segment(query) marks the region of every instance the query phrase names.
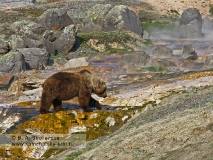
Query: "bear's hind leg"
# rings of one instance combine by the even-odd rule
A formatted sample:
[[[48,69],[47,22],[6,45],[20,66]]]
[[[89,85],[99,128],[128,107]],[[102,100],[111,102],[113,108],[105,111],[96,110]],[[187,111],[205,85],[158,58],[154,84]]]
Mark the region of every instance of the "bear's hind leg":
[[[54,110],[57,111],[63,111],[64,109],[62,107],[62,101],[58,100],[59,99],[54,99],[53,102]]]

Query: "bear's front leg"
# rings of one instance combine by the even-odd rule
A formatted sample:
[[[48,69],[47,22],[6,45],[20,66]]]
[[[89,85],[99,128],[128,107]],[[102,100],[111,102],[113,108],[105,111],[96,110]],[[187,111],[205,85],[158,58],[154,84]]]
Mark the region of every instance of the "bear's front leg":
[[[93,98],[91,97],[90,96],[89,107],[94,107],[98,109],[99,110],[103,109],[102,108],[99,102]]]
[[[53,102],[54,110],[57,111],[64,111],[64,108],[62,108],[62,101],[57,99],[54,99]]]
[[[91,93],[85,90],[82,92],[80,92],[78,98],[80,107],[86,112],[92,112],[93,111],[90,107],[89,109],[89,105],[91,94]]]
[[[51,97],[49,96],[48,95],[44,90],[42,92],[40,108],[40,113],[42,114],[49,113],[49,109],[51,105]]]

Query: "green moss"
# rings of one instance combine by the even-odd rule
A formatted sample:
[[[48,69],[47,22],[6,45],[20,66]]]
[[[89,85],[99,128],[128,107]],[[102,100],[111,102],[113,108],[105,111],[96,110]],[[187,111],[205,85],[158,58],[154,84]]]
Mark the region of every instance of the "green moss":
[[[117,42],[119,42],[117,43],[126,42],[131,39],[131,38],[132,37],[127,34],[120,32],[106,32],[103,31],[99,32],[95,32],[83,33],[79,33],[78,35],[83,41],[83,42],[87,41],[86,42],[91,39],[95,39],[99,40],[99,43],[102,44]]]
[[[162,72],[166,70],[162,67],[157,67],[151,66],[147,68],[148,71],[153,72]]]
[[[0,57],[0,63],[2,63],[6,62],[14,56],[14,55],[18,53],[19,52],[12,52],[8,53]]]
[[[152,41],[151,40],[147,40],[143,43],[148,47],[152,47],[153,45]]]
[[[50,56],[50,60],[53,60],[61,58],[64,58],[68,55],[58,52],[57,50],[54,56],[52,55]]]
[[[79,33],[77,39],[78,37],[79,41],[78,48],[81,49],[85,48],[89,48],[91,47],[87,45],[87,43],[90,39],[94,39],[98,40],[97,45],[100,44],[104,44],[105,48],[105,52],[109,53],[122,52],[126,51],[130,51],[134,50],[126,45],[127,42],[132,40],[132,38],[130,35],[120,32],[108,32],[102,31],[100,32],[95,32],[83,33]],[[115,42],[121,45],[124,48],[117,49],[119,48],[112,48],[110,45],[110,43],[114,43]]]
[[[175,28],[176,26],[173,24],[168,23],[166,22],[162,22],[157,21],[149,23],[143,22],[142,24],[144,29],[148,31],[150,33],[154,31],[156,31],[156,29],[160,30],[164,29],[167,30],[171,30]]]
[[[213,16],[213,5],[210,5],[209,13]]]

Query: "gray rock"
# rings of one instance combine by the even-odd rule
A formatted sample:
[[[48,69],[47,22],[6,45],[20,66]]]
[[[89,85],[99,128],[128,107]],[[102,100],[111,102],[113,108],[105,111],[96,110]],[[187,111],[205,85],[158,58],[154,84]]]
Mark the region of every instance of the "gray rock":
[[[189,9],[185,9],[182,14],[180,20],[180,25],[186,25],[188,24],[195,19],[197,19],[199,23],[199,27],[201,30],[202,24],[202,18],[200,13],[198,9],[194,8],[187,8]]]
[[[206,68],[213,68],[213,55],[210,56],[209,55],[205,61],[204,66]]]
[[[25,36],[24,38],[23,36],[23,39],[28,49],[29,48],[44,48],[43,38],[42,37],[38,39],[30,39],[30,38]]]
[[[21,102],[26,101],[31,101],[32,102],[39,101],[41,97],[42,89],[43,88],[36,88],[36,89],[24,91],[23,94],[23,96],[20,96],[18,100],[19,101],[23,101]]]
[[[108,4],[97,4],[88,10],[87,13],[85,20],[84,20],[86,25],[85,26],[91,21],[100,26],[104,29],[109,31],[120,30],[126,30],[131,31],[141,36],[142,36],[142,26],[140,21],[138,17],[135,12],[131,10],[127,7],[123,5],[118,5],[113,7],[112,5]]]
[[[182,38],[198,38],[202,37],[202,32],[201,34],[202,26],[202,18],[200,12],[195,8],[187,8],[189,9],[184,10],[181,16],[180,21],[181,30],[182,34]]]
[[[65,68],[74,68],[82,66],[88,66],[89,64],[86,60],[86,58],[84,57],[80,58],[77,58],[69,60],[65,65]]]
[[[10,73],[2,72],[0,72],[0,88],[6,89],[9,88],[10,84],[12,83],[14,79],[14,75]]]
[[[202,33],[208,33],[213,31],[213,23],[210,17],[208,16],[206,16],[203,20]]]
[[[198,57],[196,52],[192,46],[193,45],[186,45],[188,46],[183,46],[182,51],[182,55],[180,56],[184,59],[191,60],[196,60]]]
[[[9,47],[8,43],[3,41],[4,40],[0,40],[0,55],[5,54],[9,51]]]
[[[58,31],[51,31],[47,30],[44,34],[44,44],[46,48],[49,52],[52,55],[56,55],[57,52],[63,54],[68,54],[74,45],[76,40],[75,38],[76,36],[77,30],[74,25],[70,25],[70,26],[65,27],[62,32]]]
[[[102,30],[102,27],[98,24],[93,23],[95,22],[89,22],[86,24],[85,25],[81,30],[81,32],[97,32]]]
[[[49,9],[42,14],[37,20],[37,22],[46,28],[46,29],[51,30],[60,30],[67,26],[71,25],[72,23],[73,25],[73,22],[71,18],[70,18],[65,10],[56,8],[51,8],[53,9]]]
[[[121,60],[120,61],[122,65],[130,64],[136,66],[136,67],[139,66],[144,66],[149,62],[150,58],[150,56],[143,51],[139,51],[141,52],[135,52],[130,54],[128,53],[121,56]]]
[[[43,42],[43,38],[41,35],[41,33],[43,33],[45,29],[42,25],[28,20],[21,20],[23,21],[18,21],[13,23],[10,27],[11,28],[9,29],[17,35],[12,35],[10,38],[10,47],[12,50],[16,50],[18,48],[27,48],[25,47],[32,48],[42,48],[44,47]]]
[[[24,58],[26,63],[26,69],[30,70],[31,69],[38,69],[36,70],[44,69],[44,66],[46,66],[48,62],[49,58],[49,54],[46,49],[34,48],[21,48],[23,49],[18,49],[18,52],[22,54],[23,56],[24,54]]]
[[[189,23],[189,24],[181,26],[180,27],[181,36],[179,37],[183,38],[187,38],[191,39],[198,38],[202,38],[202,35],[201,30],[199,26],[199,23],[197,19],[194,19],[194,20]]]
[[[85,19],[83,20],[87,23],[91,21],[94,22],[94,23],[99,25],[103,28],[104,28],[105,18],[105,17],[107,14],[113,7],[111,4],[98,4],[94,6],[89,9],[88,9]]]
[[[156,58],[162,58],[160,59],[168,58],[172,58],[173,57],[173,53],[172,49],[169,48],[165,46],[158,46],[153,50],[152,55]]]
[[[24,71],[26,70],[26,66],[24,58],[24,56],[20,53],[16,51],[10,51],[10,52],[6,54],[1,57],[0,58],[0,71],[3,72],[16,74],[14,73],[21,73],[19,72]]]
[[[27,34],[28,36],[31,35],[40,34],[45,31],[45,27],[40,24],[34,22],[29,20],[24,20],[20,21],[17,21],[10,25],[10,30],[15,33],[21,35],[23,35]]]
[[[111,31],[115,30],[126,29],[131,31],[141,36],[142,36],[142,27],[141,22],[135,12],[129,9],[127,8],[129,7],[122,5],[118,5],[120,6],[114,6],[107,14],[105,18],[105,22],[104,27],[105,29]]]
[[[9,47],[10,49],[15,51],[19,48],[26,48],[27,46],[26,42],[25,41],[22,36],[18,35],[12,35],[11,37],[10,35],[9,42]]]

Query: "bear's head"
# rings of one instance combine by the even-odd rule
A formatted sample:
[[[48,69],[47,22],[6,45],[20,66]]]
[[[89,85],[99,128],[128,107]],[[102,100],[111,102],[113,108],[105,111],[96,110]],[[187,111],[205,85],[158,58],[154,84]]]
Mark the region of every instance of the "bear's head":
[[[95,76],[93,76],[93,88],[92,92],[94,93],[100,97],[106,98],[107,96],[107,92],[106,94],[107,87],[104,81],[101,79]]]

